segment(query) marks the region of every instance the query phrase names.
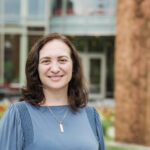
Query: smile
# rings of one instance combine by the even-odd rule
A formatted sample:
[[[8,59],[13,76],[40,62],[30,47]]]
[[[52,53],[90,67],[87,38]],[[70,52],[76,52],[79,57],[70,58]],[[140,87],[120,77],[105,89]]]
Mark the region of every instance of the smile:
[[[63,76],[64,75],[56,75],[52,76],[49,76],[47,77],[54,81],[60,80]]]

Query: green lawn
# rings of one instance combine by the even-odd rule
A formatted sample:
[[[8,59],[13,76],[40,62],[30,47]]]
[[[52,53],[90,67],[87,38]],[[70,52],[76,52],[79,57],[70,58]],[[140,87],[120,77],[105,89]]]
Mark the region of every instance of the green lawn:
[[[106,146],[106,150],[136,150],[134,149],[122,148],[120,148],[113,146]]]

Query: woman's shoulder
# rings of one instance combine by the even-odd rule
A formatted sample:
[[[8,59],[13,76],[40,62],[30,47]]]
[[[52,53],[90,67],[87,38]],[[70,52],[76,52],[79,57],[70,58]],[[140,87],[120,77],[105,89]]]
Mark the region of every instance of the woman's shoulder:
[[[35,107],[35,106],[29,103],[30,102],[23,101],[20,101],[16,102],[13,104],[16,109],[20,111],[20,110],[31,109]]]
[[[98,118],[100,117],[98,112],[95,107],[90,105],[86,105],[85,108],[87,115],[90,120],[94,120],[91,122],[94,122],[100,119]]]
[[[13,115],[17,116],[18,119],[19,117],[19,115],[18,115],[20,111],[23,111],[21,110],[26,104],[27,103],[23,101],[21,102],[16,102],[9,105],[5,113],[4,112],[4,116],[7,115],[7,116],[11,116],[11,119]]]
[[[96,108],[96,107],[89,105],[88,105],[85,107],[86,111],[86,112],[89,118],[94,118],[96,120],[96,124],[98,122],[102,122],[99,120],[101,120],[100,117],[100,115]]]
[[[18,112],[17,106],[18,104],[17,105],[18,101],[17,103],[13,103],[9,105],[5,113],[4,112],[4,116],[7,115],[11,114],[9,115],[12,116],[13,114],[17,114]],[[20,103],[20,102],[19,101],[19,103]]]
[[[28,107],[32,107],[31,104],[27,103],[29,102],[22,101],[18,101],[20,102],[16,102],[10,105],[7,109],[3,116],[5,116],[2,118],[11,118],[11,120],[14,119],[16,119],[20,121],[23,120],[28,116],[29,116],[29,110],[32,109]]]
[[[15,105],[13,106],[17,108],[23,106],[21,107],[28,105],[29,105],[29,103],[25,101],[18,101],[14,103],[11,105]]]
[[[91,105],[86,105],[85,107],[86,111],[89,111],[87,112],[97,114],[98,113],[95,107]]]
[[[2,125],[3,124],[8,124],[15,121],[20,122],[20,118],[18,110],[16,106],[16,104],[10,104],[6,111],[3,115],[0,121]]]

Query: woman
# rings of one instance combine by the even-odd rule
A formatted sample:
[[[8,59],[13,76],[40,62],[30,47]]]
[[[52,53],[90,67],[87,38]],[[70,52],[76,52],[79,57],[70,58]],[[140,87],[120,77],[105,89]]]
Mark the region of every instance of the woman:
[[[22,91],[21,101],[11,105],[6,112],[0,122],[0,149],[5,150],[63,150],[105,150],[102,128],[98,114],[95,108],[87,105],[87,93],[84,84],[81,66],[77,52],[71,42],[63,35],[56,33],[52,33],[40,39],[32,48],[28,56],[26,64],[26,72],[27,86]]]

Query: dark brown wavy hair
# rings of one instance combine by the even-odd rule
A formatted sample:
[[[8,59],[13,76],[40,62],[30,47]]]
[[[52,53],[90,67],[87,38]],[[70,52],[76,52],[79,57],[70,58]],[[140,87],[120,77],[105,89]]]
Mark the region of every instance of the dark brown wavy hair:
[[[39,106],[42,101],[44,100],[44,96],[42,84],[40,80],[38,72],[39,58],[39,53],[43,46],[47,43],[55,39],[63,41],[69,47],[71,52],[71,56],[73,64],[73,69],[72,78],[70,82],[69,81],[68,92],[68,97],[71,108],[75,111],[79,110],[77,109],[86,106],[87,102],[87,91],[85,85],[85,81],[83,75],[82,69],[81,62],[76,49],[75,48],[68,38],[61,34],[57,33],[52,33],[43,37],[36,42],[31,49],[31,51],[30,51],[26,62],[26,66],[25,70],[26,74],[26,80],[27,82],[26,87],[22,88],[21,90],[22,94],[20,100],[21,101],[26,101],[36,106]]]

